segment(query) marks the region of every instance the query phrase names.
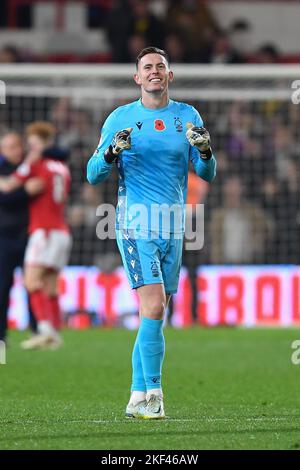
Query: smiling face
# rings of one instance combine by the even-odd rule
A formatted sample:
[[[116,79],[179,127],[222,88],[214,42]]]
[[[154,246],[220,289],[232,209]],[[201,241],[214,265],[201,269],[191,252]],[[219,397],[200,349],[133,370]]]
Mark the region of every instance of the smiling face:
[[[157,53],[149,53],[142,57],[139,62],[137,72],[134,76],[134,79],[137,84],[141,86],[142,93],[161,95],[168,91],[168,85],[173,79],[173,72],[169,68],[167,60],[161,55]]]

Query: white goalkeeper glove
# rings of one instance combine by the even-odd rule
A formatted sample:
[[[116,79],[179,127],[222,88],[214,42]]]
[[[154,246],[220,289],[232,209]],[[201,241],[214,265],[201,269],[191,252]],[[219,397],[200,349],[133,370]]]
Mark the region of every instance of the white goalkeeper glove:
[[[120,155],[123,150],[127,150],[131,148],[131,137],[130,135],[133,129],[134,128],[127,128],[120,131],[119,131],[115,134],[111,144],[107,150],[105,152],[104,156],[107,163],[111,163]]]
[[[198,149],[200,153],[200,157],[205,160],[211,159],[212,153],[210,143],[210,135],[208,131],[203,127],[199,127],[195,126],[189,121],[186,125],[187,129],[186,136],[190,144],[190,145],[194,146]]]

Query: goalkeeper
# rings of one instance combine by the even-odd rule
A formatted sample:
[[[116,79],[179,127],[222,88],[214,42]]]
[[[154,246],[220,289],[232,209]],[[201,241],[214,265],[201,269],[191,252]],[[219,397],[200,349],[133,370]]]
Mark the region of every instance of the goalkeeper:
[[[119,183],[116,225],[117,242],[131,287],[137,290],[140,304],[140,325],[132,355],[132,375],[131,396],[126,409],[126,416],[147,419],[159,419],[165,417],[161,377],[165,348],[163,330],[163,318],[171,295],[177,292],[181,263],[184,232],[184,207],[187,190],[188,165],[190,160],[198,176],[209,182],[213,180],[216,170],[216,162],[211,150],[209,133],[203,126],[203,122],[196,109],[187,104],[169,99],[168,85],[173,79],[173,73],[170,69],[167,55],[163,50],[153,47],[148,47],[140,52],[137,58],[134,80],[141,89],[141,99],[116,109],[109,115],[103,126],[99,145],[88,163],[87,176],[89,183],[95,184],[105,180],[116,163],[119,174]],[[170,208],[168,224],[164,211],[159,209],[157,218],[157,208]]]

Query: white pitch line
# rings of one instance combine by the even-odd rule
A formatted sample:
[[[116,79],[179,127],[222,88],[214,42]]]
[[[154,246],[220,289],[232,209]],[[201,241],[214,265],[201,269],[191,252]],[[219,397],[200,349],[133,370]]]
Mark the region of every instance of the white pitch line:
[[[237,418],[218,417],[214,418],[206,417],[202,417],[190,419],[182,418],[183,419],[177,418],[166,417],[165,421],[172,422],[194,422],[201,421],[212,422],[225,421],[225,422],[229,421],[233,421],[237,419]],[[250,421],[285,421],[291,419],[291,417],[256,417],[252,418],[245,418],[245,421],[249,422]],[[131,422],[136,421],[138,422],[146,420],[136,419],[129,419],[123,418],[125,419],[108,420],[91,420],[87,422],[98,424],[99,423],[124,423],[124,420]],[[299,419],[300,417],[295,417]]]
[[[120,419],[102,420],[69,420],[59,421],[61,420],[53,421],[49,420],[41,421],[36,420],[14,421],[2,422],[2,425],[9,424],[18,424],[22,425],[29,424],[74,424],[78,423],[103,424],[118,424],[128,422],[128,423],[137,422],[145,422],[148,420],[138,419],[130,419],[125,417]],[[176,418],[166,417],[165,422],[197,422],[201,421],[210,422],[218,422],[222,421],[226,422],[231,421],[235,421],[237,417],[201,417],[192,419],[186,418]],[[243,420],[248,422],[255,421],[284,421],[289,420],[295,418],[300,420],[300,416],[292,417],[286,416],[281,417],[248,417]]]

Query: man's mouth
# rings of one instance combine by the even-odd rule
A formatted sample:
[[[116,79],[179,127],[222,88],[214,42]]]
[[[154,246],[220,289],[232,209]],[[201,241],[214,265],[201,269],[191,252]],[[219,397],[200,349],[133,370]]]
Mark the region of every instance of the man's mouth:
[[[160,83],[161,81],[161,79],[159,78],[153,78],[149,80],[150,82],[155,83]]]

